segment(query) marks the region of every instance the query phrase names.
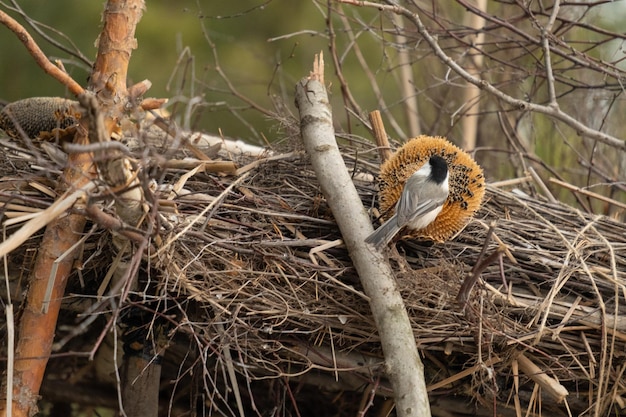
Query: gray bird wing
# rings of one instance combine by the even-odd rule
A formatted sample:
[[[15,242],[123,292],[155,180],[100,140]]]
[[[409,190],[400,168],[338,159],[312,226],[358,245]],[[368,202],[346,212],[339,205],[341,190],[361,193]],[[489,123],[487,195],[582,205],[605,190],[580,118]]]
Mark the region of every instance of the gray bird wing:
[[[439,201],[430,199],[419,203],[416,195],[407,193],[402,195],[396,208],[397,220],[397,224],[401,227],[403,227],[414,219],[427,213],[433,210],[443,203]]]
[[[408,223],[417,218],[433,210],[444,203],[447,195],[442,199],[440,195],[436,195],[437,199],[427,193],[422,192],[421,200],[417,192],[406,192],[407,189],[418,190],[422,190],[427,179],[425,176],[420,176],[412,175],[407,181],[405,185],[404,190],[396,206],[397,221],[398,227],[403,227]]]

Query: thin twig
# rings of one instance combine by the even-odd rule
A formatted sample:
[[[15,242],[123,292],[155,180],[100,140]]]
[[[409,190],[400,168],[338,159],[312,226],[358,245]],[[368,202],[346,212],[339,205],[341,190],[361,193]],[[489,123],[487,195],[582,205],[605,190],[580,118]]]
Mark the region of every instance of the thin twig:
[[[438,41],[425,26],[418,14],[398,5],[392,3],[387,0],[390,4],[381,4],[368,1],[346,0],[337,0],[341,3],[378,9],[402,14],[415,24],[417,29],[439,59],[465,80],[484,90],[521,111],[530,111],[544,114],[554,118],[569,126],[581,135],[601,142],[612,147],[622,150],[626,150],[626,141],[620,139],[591,128],[554,106],[538,104],[515,98],[505,93],[487,81],[474,77],[446,53],[440,46]]]
[[[67,87],[73,94],[77,96],[84,93],[84,89],[66,73],[50,61],[36,43],[30,34],[25,29],[25,28],[7,14],[0,10],[0,23],[5,25],[8,29],[12,31],[25,46],[27,50],[35,60],[38,65],[48,74]]]
[[[387,111],[389,107],[385,100],[383,92],[359,45],[357,38],[349,22],[341,8],[338,13],[343,25],[345,32],[350,40],[350,44],[343,55],[347,55],[350,50],[352,50],[360,65],[363,73],[368,79],[371,89],[375,96],[380,110],[385,112],[389,123],[398,137],[406,138],[406,134],[394,116],[392,112]],[[408,102],[417,101],[414,92],[411,94],[406,93]],[[347,109],[350,112],[361,111],[359,106],[353,106]],[[411,69],[408,63],[404,70],[409,73]],[[417,120],[418,115],[413,113],[411,120]],[[337,71],[341,76],[343,80],[342,68]],[[350,89],[347,83],[345,88]],[[328,23],[332,26],[332,21]],[[362,113],[358,113],[360,117]],[[415,104],[415,111],[417,108]]]
[[[22,16],[34,31],[35,31],[48,42],[62,51],[76,58],[83,63],[85,68],[90,69],[94,63],[85,56],[68,36],[55,29],[41,23],[31,18],[21,7],[16,0],[11,0],[11,4],[13,5],[13,9]],[[70,43],[73,48],[72,50],[54,39],[41,29],[42,26],[57,33]]]
[[[560,7],[560,0],[555,0],[552,6],[553,8],[551,15],[547,24],[543,27],[541,32],[542,40],[542,45],[544,53],[544,58],[549,97],[549,106],[558,109],[558,105],[556,93],[554,73],[553,74],[550,43],[551,32],[557,17]]]
[[[572,191],[576,193],[582,194],[587,196],[610,204],[623,209],[626,209],[626,204],[621,202],[587,190],[557,179],[555,178],[549,178],[550,182],[558,185]]]

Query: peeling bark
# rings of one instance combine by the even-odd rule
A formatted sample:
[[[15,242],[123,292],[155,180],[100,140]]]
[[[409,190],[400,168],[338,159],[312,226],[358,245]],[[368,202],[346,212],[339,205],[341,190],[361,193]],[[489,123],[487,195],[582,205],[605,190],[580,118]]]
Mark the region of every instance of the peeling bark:
[[[31,416],[36,413],[40,389],[51,350],[58,316],[67,280],[74,266],[75,254],[65,254],[81,237],[86,222],[83,216],[74,214],[61,217],[48,225],[42,241],[31,280],[25,308],[19,324],[18,337],[15,354],[12,413],[13,417]],[[80,188],[91,180],[90,173],[93,173],[91,156],[87,154],[72,154],[69,160],[70,166],[65,170],[63,181],[69,188]],[[49,279],[55,279],[51,294],[46,295]],[[6,417],[6,408],[1,415]],[[84,141],[85,136],[78,139]]]
[[[19,326],[13,380],[13,401],[11,405],[13,417],[30,417],[37,412],[37,400],[54,339],[56,324],[67,281],[74,265],[75,254],[65,254],[81,237],[86,221],[83,216],[71,214],[52,221],[46,229],[31,280],[25,308]],[[110,137],[116,121],[120,119],[129,102],[126,82],[128,66],[132,51],[136,47],[135,28],[142,15],[145,5],[143,0],[108,0],[103,15],[103,29],[98,41],[99,51],[90,80],[89,90],[95,92],[105,117],[106,137]],[[95,175],[91,153],[72,153],[68,160],[68,164],[59,183],[61,193],[67,189],[78,188],[86,184]],[[74,140],[75,144],[86,144],[88,139],[83,132],[87,131],[87,120],[81,120],[82,129],[78,130]],[[81,88],[71,79],[74,93],[82,93]],[[50,74],[50,63],[37,61]],[[54,279],[51,292],[47,295],[49,279]],[[6,416],[8,409],[0,411],[0,417]],[[31,46],[29,52],[39,49]],[[55,277],[50,276],[55,271]]]

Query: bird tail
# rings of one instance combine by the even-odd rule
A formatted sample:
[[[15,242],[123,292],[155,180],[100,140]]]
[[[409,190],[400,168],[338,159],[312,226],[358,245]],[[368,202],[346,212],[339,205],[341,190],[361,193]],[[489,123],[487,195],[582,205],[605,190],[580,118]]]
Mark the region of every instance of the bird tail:
[[[400,228],[397,223],[397,218],[395,214],[394,215],[365,239],[365,242],[372,244],[379,250],[383,247],[387,245],[391,240],[398,232]]]

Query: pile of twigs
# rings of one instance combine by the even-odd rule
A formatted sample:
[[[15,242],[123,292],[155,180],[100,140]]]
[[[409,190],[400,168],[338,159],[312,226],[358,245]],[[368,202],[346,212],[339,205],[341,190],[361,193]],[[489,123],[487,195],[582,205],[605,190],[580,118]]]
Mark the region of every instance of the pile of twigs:
[[[200,397],[220,413],[236,415],[235,409],[260,410],[269,404],[300,415],[307,405],[334,400],[335,412],[353,416],[355,409],[384,408],[382,397],[392,395],[382,368],[382,357],[373,318],[332,215],[303,153],[292,151],[238,159],[240,175],[209,174],[184,168],[169,168],[163,172],[155,196],[159,202],[162,245],[143,256],[147,275],[132,301],[137,305],[144,299],[156,318],[166,317],[164,394],[174,408]],[[626,323],[620,318],[626,311],[626,225],[610,219],[586,214],[568,206],[489,186],[482,210],[456,238],[448,243],[402,242],[389,252],[423,357],[434,410],[457,411],[460,404],[469,404],[463,411],[471,416],[494,408],[502,415],[523,415],[549,411],[559,415],[577,415],[586,411],[606,415],[620,408],[626,400],[623,381]],[[52,202],[53,195],[42,192],[53,188],[50,177],[32,171],[32,153],[7,152],[4,157],[0,201],[4,208],[4,223],[17,210],[39,210]],[[93,309],[95,302],[79,307],[79,301],[91,300],[111,258],[108,231],[96,226],[84,247],[83,263],[72,290],[67,311]],[[342,148],[365,206],[376,206],[375,163],[362,157],[373,154],[371,145],[354,142]],[[95,321],[80,332],[63,350],[91,351],[101,329]],[[13,256],[12,261],[27,271],[38,241],[34,238]],[[474,286],[460,293],[464,280],[480,277]],[[76,328],[74,312],[63,319]],[[75,329],[59,331],[59,337],[78,333]],[[533,183],[523,183],[523,190],[533,191]],[[32,172],[22,176],[27,165]]]

